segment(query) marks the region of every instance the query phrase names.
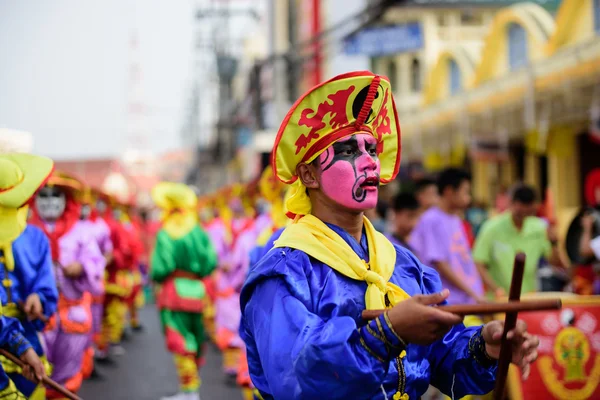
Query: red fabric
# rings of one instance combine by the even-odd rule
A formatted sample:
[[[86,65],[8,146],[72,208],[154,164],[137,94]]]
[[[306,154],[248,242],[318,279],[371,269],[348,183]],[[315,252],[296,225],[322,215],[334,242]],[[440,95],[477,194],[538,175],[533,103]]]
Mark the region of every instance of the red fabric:
[[[598,201],[596,197],[596,193],[600,190],[600,168],[596,168],[588,173],[585,178],[584,188],[585,198],[587,205],[593,207],[597,205]]]
[[[175,285],[175,279],[169,279],[161,286],[160,293],[157,297],[157,306],[161,309],[193,313],[201,313],[204,308],[204,301],[201,299],[186,298],[178,295]]]
[[[209,276],[202,279],[204,283],[207,296],[213,301],[216,299],[216,291],[217,293],[215,278],[214,280],[213,276]]]
[[[165,331],[166,346],[169,351],[173,353],[186,356],[189,355],[195,356],[195,353],[191,353],[186,350],[185,343],[185,339],[180,333],[168,326],[166,326]]]
[[[137,227],[133,222],[123,225],[124,229],[128,236],[128,240],[130,247],[132,257],[129,266],[130,270],[135,271],[139,270],[139,262],[143,259],[145,250],[144,248],[144,244],[141,238],[139,229]]]
[[[81,370],[83,379],[89,379],[92,374],[94,367],[94,351],[93,347],[89,346],[84,352],[84,353]]]
[[[111,240],[113,246],[112,261],[106,268],[109,273],[116,270],[127,269],[131,263],[133,255],[130,246],[128,233],[122,225],[113,218],[111,210],[107,209],[101,216],[109,227]]]
[[[59,239],[70,230],[79,219],[80,215],[80,205],[75,201],[71,192],[66,191],[66,206],[63,215],[56,221],[54,229],[51,233],[48,231],[45,223],[38,214],[36,207],[31,207],[32,215],[29,223],[38,227],[43,230],[43,231],[48,238],[50,243],[52,257],[53,261],[58,262],[60,256]]]
[[[471,224],[467,221],[466,220],[462,220],[463,228],[470,248],[472,248],[474,244],[475,238],[472,228]]]

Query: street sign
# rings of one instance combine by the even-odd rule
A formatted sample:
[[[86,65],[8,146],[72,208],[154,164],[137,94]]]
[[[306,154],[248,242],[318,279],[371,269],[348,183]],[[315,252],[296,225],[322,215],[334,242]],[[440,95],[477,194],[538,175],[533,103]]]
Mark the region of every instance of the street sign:
[[[424,45],[421,24],[417,22],[413,23],[367,28],[360,31],[346,38],[344,42],[344,52],[348,55],[356,55],[379,56],[408,52],[421,49]]]

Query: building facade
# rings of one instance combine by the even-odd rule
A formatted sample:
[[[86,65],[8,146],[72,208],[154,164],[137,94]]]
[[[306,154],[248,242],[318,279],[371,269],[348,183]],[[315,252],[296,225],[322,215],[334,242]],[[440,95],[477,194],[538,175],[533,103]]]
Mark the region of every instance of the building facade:
[[[554,207],[550,212],[563,232],[575,213],[584,205],[599,201],[594,194],[598,192],[593,176],[600,174],[600,148],[596,134],[600,117],[600,6],[597,0],[564,0],[555,11],[534,3],[519,3],[499,9],[487,23],[478,49],[460,41],[437,53],[424,72],[423,92],[414,112],[404,114],[401,120],[403,135],[403,158],[424,158],[429,168],[436,169],[449,165],[469,165],[474,175],[474,196],[489,205],[502,186],[519,181],[524,181],[537,187],[541,193],[551,197]]]

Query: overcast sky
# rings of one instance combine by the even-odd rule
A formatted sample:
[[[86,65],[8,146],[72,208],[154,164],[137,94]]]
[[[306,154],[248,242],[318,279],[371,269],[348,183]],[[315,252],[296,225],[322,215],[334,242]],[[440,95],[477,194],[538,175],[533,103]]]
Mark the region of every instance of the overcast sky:
[[[151,147],[162,150],[179,146],[179,138],[192,65],[191,55],[193,34],[194,0],[106,0],[102,1],[64,0],[41,1],[31,0],[0,0],[0,126],[33,132],[35,152],[60,159],[69,158],[114,156],[123,151],[126,145],[128,80],[131,53],[129,49],[131,33],[137,30],[139,38],[139,59],[141,66],[141,89],[143,100],[153,111],[148,123],[151,128]]]

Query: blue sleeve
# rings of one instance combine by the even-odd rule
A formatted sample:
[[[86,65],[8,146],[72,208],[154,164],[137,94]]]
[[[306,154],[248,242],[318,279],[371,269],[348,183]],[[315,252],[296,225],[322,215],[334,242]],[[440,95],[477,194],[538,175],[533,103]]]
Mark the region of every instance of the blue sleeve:
[[[28,340],[24,337],[22,326],[18,320],[14,318],[4,316],[0,316],[0,346],[6,349],[11,353],[19,357],[28,349],[32,347]]]
[[[446,334],[444,338],[429,346],[427,356],[432,368],[432,379],[431,384],[452,398],[461,398],[469,394],[479,395],[488,393],[494,389],[497,366],[497,361],[489,358],[485,351],[485,345],[481,333],[482,328],[479,326],[466,328],[462,323],[455,326]],[[442,291],[442,286],[439,276],[436,271],[428,267],[422,266],[423,274],[423,294],[430,294]]]
[[[378,323],[374,321],[359,330],[353,318],[346,316],[335,317],[325,321],[309,310],[310,305],[301,300],[301,296],[296,297],[297,290],[289,282],[289,278],[273,277],[257,283],[244,308],[243,336],[252,336],[251,344],[257,348],[251,350],[260,354],[260,366],[265,376],[256,380],[258,390],[267,392],[277,399],[310,399],[321,398],[325,392],[330,399],[370,398],[379,393],[391,360],[403,351],[403,345],[386,325],[382,317]],[[260,387],[259,381],[268,382],[268,387]]]
[[[38,263],[35,269],[37,273],[32,282],[32,286],[29,293],[37,293],[41,302],[45,316],[49,318],[57,311],[58,292],[53,267],[49,243],[47,238],[40,230],[40,235],[38,235],[37,240],[38,245],[36,251],[39,255]],[[41,330],[45,324],[40,321],[35,321],[36,329]]]

